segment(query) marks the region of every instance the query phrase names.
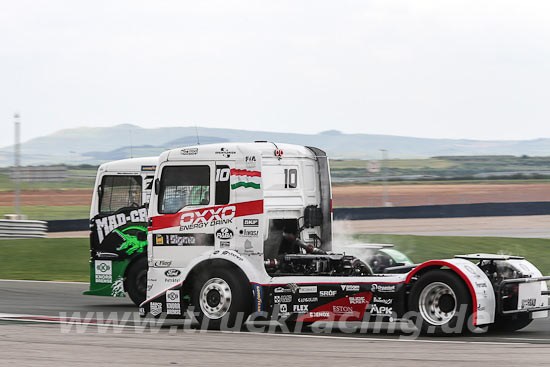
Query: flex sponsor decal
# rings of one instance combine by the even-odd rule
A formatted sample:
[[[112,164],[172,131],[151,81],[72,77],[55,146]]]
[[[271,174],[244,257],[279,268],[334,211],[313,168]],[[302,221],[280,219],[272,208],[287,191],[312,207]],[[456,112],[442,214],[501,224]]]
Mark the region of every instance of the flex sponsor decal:
[[[372,292],[381,293],[394,293],[396,290],[396,285],[394,284],[389,285],[387,284],[372,284],[371,286],[371,290]]]
[[[305,293],[317,293],[317,286],[300,286],[298,290],[298,293],[304,294]]]
[[[257,171],[237,169],[230,169],[231,181],[231,189],[235,190],[239,188],[243,188],[260,189],[261,185],[261,172]]]
[[[274,298],[274,303],[291,303],[292,301],[292,295],[275,295]]]
[[[228,240],[232,239],[234,235],[233,231],[230,228],[225,227],[218,229],[216,232],[216,238],[220,239],[221,240]]]
[[[95,218],[94,222],[99,243],[103,242],[104,238],[113,231],[120,227],[125,225],[128,223],[143,223],[147,222],[147,208],[140,208],[131,211],[127,213],[120,213],[107,216],[100,218]]]
[[[112,264],[111,260],[95,260],[94,264],[95,272],[95,283],[112,283]]]
[[[307,313],[309,310],[309,305],[299,304],[301,305],[293,305],[293,312],[298,313]]]
[[[263,200],[252,201],[227,205],[216,206],[209,208],[192,210],[180,212],[173,214],[160,215],[152,218],[152,229],[157,230],[174,227],[179,227],[183,231],[204,228],[210,226],[222,225],[232,223],[233,218],[261,214],[263,213]]]

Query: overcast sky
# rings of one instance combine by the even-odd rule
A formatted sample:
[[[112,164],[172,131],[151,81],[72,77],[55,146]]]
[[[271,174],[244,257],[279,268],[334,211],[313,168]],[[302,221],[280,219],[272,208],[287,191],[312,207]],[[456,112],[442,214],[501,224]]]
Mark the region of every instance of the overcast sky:
[[[2,127],[0,146],[12,143],[12,115],[16,110],[22,114],[24,140],[68,127],[95,126],[130,123],[144,127],[192,125],[293,132],[316,133],[325,130],[430,137],[489,139],[517,139],[550,137],[550,1],[417,0],[411,1],[322,1],[242,0],[148,1],[0,0],[0,115]]]

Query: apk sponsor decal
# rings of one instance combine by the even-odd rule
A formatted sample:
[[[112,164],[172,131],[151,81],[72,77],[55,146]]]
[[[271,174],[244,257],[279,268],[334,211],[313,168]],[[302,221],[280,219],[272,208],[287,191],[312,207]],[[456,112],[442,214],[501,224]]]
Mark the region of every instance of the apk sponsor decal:
[[[381,306],[376,304],[372,304],[370,309],[370,313],[372,314],[387,315],[392,315],[393,310],[391,306]]]

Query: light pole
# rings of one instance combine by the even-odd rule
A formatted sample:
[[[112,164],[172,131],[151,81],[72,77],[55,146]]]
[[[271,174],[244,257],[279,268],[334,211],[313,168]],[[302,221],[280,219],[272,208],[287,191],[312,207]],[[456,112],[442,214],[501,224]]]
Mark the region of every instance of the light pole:
[[[20,184],[19,180],[20,164],[20,116],[17,112],[14,115],[15,135],[14,156],[14,170],[13,175],[15,186],[15,210],[18,220],[21,214],[20,201]]]
[[[384,207],[391,206],[391,202],[389,202],[388,193],[387,183],[386,170],[387,150],[385,149],[379,149],[382,153],[381,172],[382,177],[383,181],[383,192],[382,203]]]

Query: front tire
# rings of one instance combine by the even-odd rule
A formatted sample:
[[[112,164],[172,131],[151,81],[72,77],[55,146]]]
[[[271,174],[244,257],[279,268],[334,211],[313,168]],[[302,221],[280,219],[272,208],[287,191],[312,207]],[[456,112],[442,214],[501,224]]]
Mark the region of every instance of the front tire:
[[[200,327],[215,330],[219,330],[223,326],[240,329],[250,314],[252,302],[252,289],[248,280],[242,275],[230,268],[220,268],[207,271],[199,277],[195,283],[192,290],[192,302]]]
[[[125,285],[126,290],[129,296],[134,303],[138,306],[145,301],[146,297],[147,277],[148,266],[146,257],[140,257],[135,261],[131,264],[127,274]]]
[[[472,313],[472,301],[471,296],[463,281],[453,272],[449,270],[436,270],[430,271],[423,275],[417,280],[412,289],[409,298],[409,302],[410,310],[415,313],[411,318],[415,325],[420,328],[423,334],[448,334],[452,333],[459,334],[463,333]]]

